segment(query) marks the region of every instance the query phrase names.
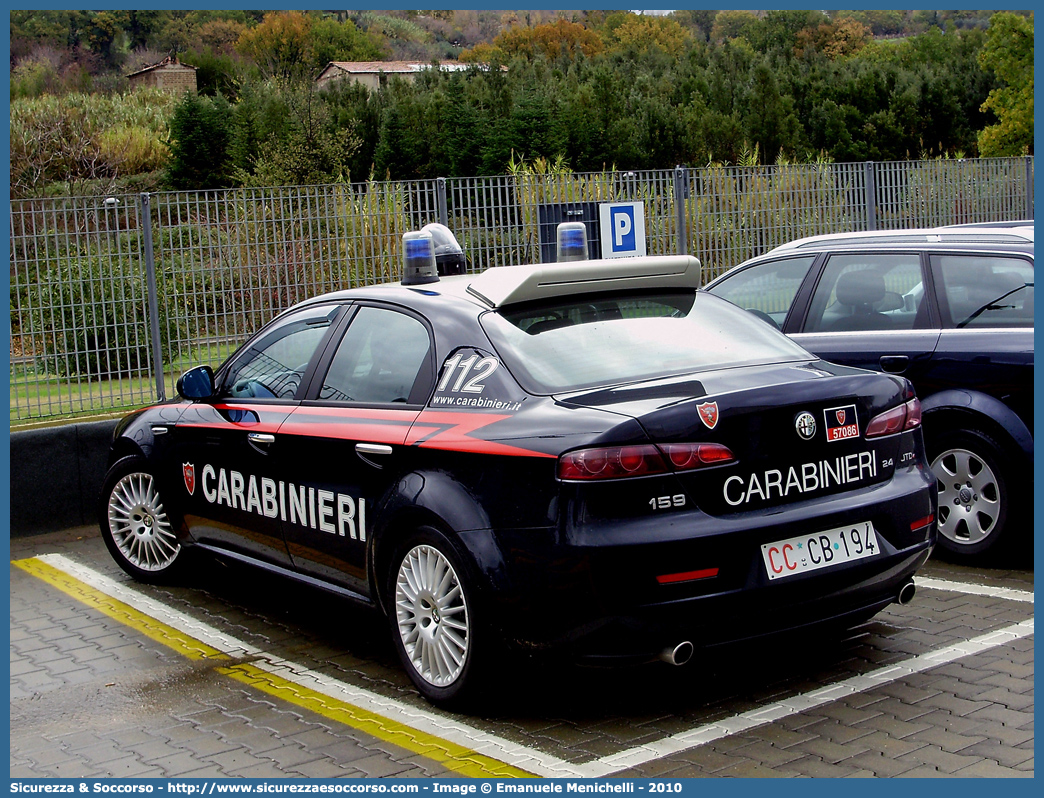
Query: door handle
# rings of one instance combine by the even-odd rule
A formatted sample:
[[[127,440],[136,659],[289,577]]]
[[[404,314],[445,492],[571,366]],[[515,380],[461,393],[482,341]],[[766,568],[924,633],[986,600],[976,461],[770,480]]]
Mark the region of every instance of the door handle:
[[[275,442],[275,436],[274,434],[252,432],[247,435],[248,440],[252,443],[259,445],[269,445]]]
[[[391,446],[382,444],[363,443],[359,443],[355,446],[357,453],[364,455],[390,455],[394,452]]]
[[[372,459],[371,456],[388,456],[392,454],[393,450],[391,446],[382,444],[366,443],[357,443],[355,449],[357,456],[365,463],[377,469],[382,469],[385,465]]]
[[[880,365],[883,371],[894,374],[902,374],[909,365],[910,358],[905,355],[885,355],[880,358]]]

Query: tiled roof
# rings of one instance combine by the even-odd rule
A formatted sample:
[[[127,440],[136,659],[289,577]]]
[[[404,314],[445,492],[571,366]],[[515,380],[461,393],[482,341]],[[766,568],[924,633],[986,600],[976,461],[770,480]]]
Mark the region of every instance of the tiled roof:
[[[332,61],[323,69],[321,74],[326,73],[333,66],[345,72],[355,74],[380,73],[415,73],[432,67],[432,62],[402,61],[364,61],[354,62]],[[450,71],[465,69],[470,65],[457,62],[449,61],[439,63],[439,69]]]

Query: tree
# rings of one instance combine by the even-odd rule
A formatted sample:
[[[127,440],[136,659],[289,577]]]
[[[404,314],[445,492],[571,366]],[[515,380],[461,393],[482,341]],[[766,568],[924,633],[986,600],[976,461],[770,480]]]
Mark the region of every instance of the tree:
[[[759,145],[760,151],[768,162],[774,162],[781,153],[793,153],[796,147],[800,123],[793,109],[793,98],[782,95],[774,72],[764,58],[756,63],[751,72],[751,87],[743,117],[744,127],[751,143]]]
[[[815,27],[828,21],[823,12],[798,10],[773,10],[767,12],[752,36],[747,38],[758,51],[767,52],[773,50],[789,55],[793,52],[799,32],[807,28]]]
[[[127,36],[127,45],[131,50],[147,47],[151,38],[163,25],[171,13],[166,11],[130,10],[125,13],[124,30]]]
[[[905,15],[903,11],[891,10],[848,10],[835,12],[834,20],[849,19],[861,22],[869,27],[874,35],[896,35],[902,33],[905,22]]]
[[[258,85],[245,86],[231,122],[230,161],[234,163],[233,180],[238,184],[257,186],[321,184],[347,179],[349,162],[359,146],[354,123],[350,118],[335,126],[331,109],[312,84],[270,80]]]
[[[187,92],[175,108],[170,124],[170,158],[166,171],[166,181],[171,188],[183,190],[217,189],[231,185],[231,167],[228,156],[231,128],[231,108],[226,100],[220,96],[212,98],[201,97]]]
[[[190,50],[182,57],[184,62],[190,64],[196,68],[197,91],[202,95],[214,96],[220,93],[232,102],[236,100],[242,78],[240,66],[232,56],[226,53],[218,52],[211,46],[206,46],[201,51]]]
[[[189,50],[197,36],[197,31],[185,17],[176,17],[169,20],[163,27],[156,40],[159,46],[170,54],[184,53]]]
[[[93,14],[84,29],[84,36],[91,50],[96,53],[109,65],[115,65],[117,56],[116,41],[121,32],[121,22],[116,13],[102,11]]]
[[[632,14],[619,25],[615,27],[607,37],[610,52],[624,51],[632,53],[644,53],[654,48],[674,57],[679,57],[688,45],[690,37],[685,29],[676,20],[666,17],[658,17]]]
[[[1034,47],[1033,14],[1028,18],[1009,12],[998,12],[991,18],[985,46],[980,54],[980,62],[983,68],[994,72],[1004,85],[991,91],[981,108],[996,113],[999,122],[982,130],[978,138],[980,154],[987,157],[1033,154],[1034,120]]]
[[[531,60],[541,56],[550,60],[574,60],[580,53],[589,57],[601,52],[605,47],[598,34],[577,23],[559,19],[554,22],[528,27],[513,27],[499,34],[493,41],[489,50],[490,59],[504,63],[515,57]],[[467,50],[461,53],[461,60],[476,61]]]
[[[751,11],[731,10],[721,10],[715,16],[710,35],[711,41],[719,43],[729,39],[733,39],[742,37],[749,38],[751,31],[756,29],[759,23],[758,19]]]
[[[244,24],[234,20],[214,19],[200,25],[198,33],[201,44],[205,47],[211,47],[217,52],[224,54],[232,53],[235,44],[247,28]]]
[[[299,11],[266,13],[261,24],[243,32],[236,45],[236,51],[253,59],[268,77],[291,79],[301,77],[308,69],[309,37],[313,21],[310,16]]]
[[[814,27],[806,28],[798,32],[794,49],[795,54],[800,58],[807,52],[813,51],[822,53],[832,60],[854,54],[863,48],[873,38],[870,29],[863,23],[851,18],[844,17]]]
[[[307,60],[313,73],[316,73],[332,61],[359,61],[380,60],[384,54],[377,38],[361,31],[349,20],[342,22],[332,19],[323,19],[313,23],[309,32],[307,42]]]
[[[715,11],[703,9],[698,10],[690,9],[688,10],[675,10],[670,16],[692,34],[697,39],[704,42],[709,39],[714,21]]]

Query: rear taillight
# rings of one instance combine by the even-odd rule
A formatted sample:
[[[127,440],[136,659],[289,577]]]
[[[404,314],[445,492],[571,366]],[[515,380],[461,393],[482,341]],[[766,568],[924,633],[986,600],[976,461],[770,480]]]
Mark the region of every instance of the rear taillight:
[[[921,408],[919,400],[914,398],[899,406],[874,417],[867,426],[865,434],[866,439],[881,437],[915,429],[921,426]]]
[[[619,447],[603,447],[579,450],[562,455],[558,462],[558,478],[565,480],[579,480],[610,479],[651,475],[676,471],[686,471],[698,468],[735,462],[735,456],[728,448],[720,444],[666,444],[661,447],[649,444]]]
[[[558,475],[560,479],[573,480],[607,479],[646,475],[666,472],[668,470],[661,452],[653,445],[638,445],[622,447],[608,447],[578,450],[561,456],[558,463]]]
[[[699,444],[664,444],[660,446],[666,455],[673,469],[680,471],[689,470],[706,466],[726,464],[735,460],[735,456],[727,446],[715,443],[701,443]]]

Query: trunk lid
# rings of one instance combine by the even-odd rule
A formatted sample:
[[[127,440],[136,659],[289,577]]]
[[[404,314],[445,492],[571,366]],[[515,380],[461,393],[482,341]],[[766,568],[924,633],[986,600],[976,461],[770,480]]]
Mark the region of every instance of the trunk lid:
[[[868,441],[864,436],[869,420],[909,399],[905,380],[818,361],[719,370],[692,375],[555,397],[563,404],[596,408],[636,419],[652,443],[718,443],[727,446],[737,458],[733,463],[677,473],[689,501],[713,515],[743,512],[829,495],[887,481],[907,449],[914,451],[909,435],[893,435]]]

